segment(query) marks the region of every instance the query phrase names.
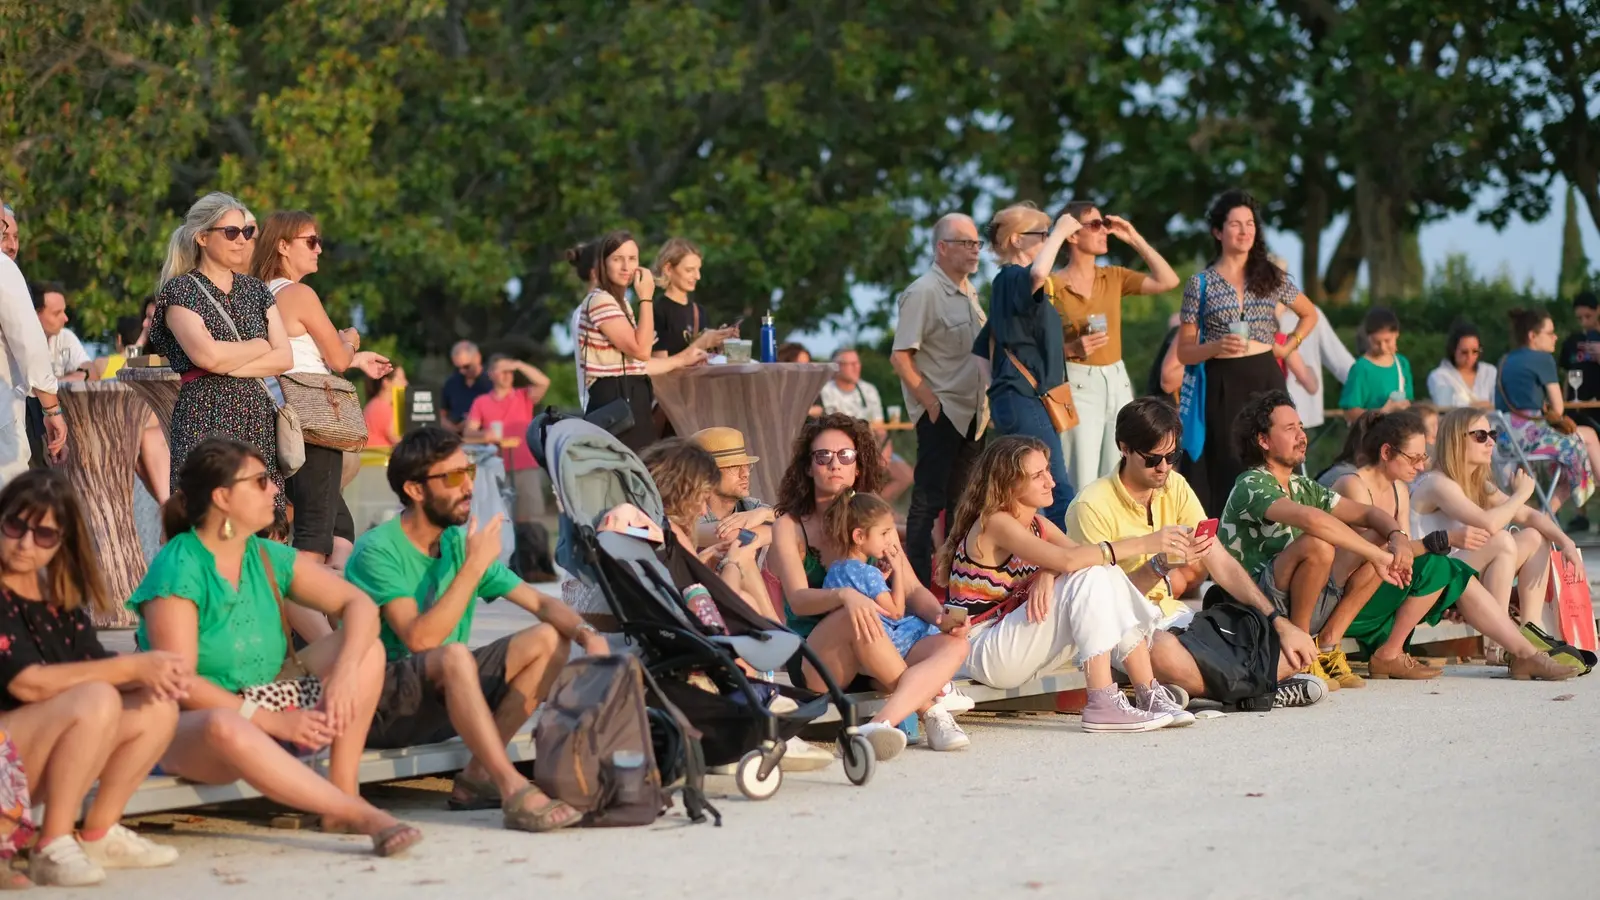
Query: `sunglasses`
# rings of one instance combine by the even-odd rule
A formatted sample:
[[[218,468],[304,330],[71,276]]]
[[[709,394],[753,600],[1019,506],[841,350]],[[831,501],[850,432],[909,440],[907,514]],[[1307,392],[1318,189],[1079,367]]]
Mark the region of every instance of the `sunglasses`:
[[[1164,462],[1170,467],[1177,467],[1180,461],[1182,452],[1180,448],[1166,454],[1160,454],[1138,453],[1145,467],[1153,469]]]
[[[0,531],[5,537],[15,540],[20,540],[31,531],[34,537],[34,544],[40,549],[48,550],[58,546],[62,536],[62,531],[56,528],[29,523],[20,516],[13,516],[0,523]]]
[[[441,479],[446,488],[456,488],[475,479],[478,467],[474,464],[470,464],[462,468],[445,472],[427,475],[421,481],[429,481],[437,479]]]
[[[209,232],[221,232],[224,238],[229,241],[235,241],[241,238],[247,241],[253,239],[258,231],[255,225],[247,226],[222,226],[205,229]]]
[[[243,482],[254,481],[259,489],[265,491],[271,482],[271,477],[264,469],[263,471],[249,475],[239,477],[232,480],[229,485],[235,485]]]
[[[814,466],[821,467],[827,467],[836,459],[841,466],[851,466],[856,464],[859,455],[855,449],[847,448],[836,451],[823,449],[811,451],[811,460]]]
[[[1468,436],[1478,443],[1483,444],[1492,442],[1497,440],[1501,432],[1497,429],[1477,429],[1466,432]]]
[[[1103,218],[1082,221],[1080,224],[1084,230],[1094,231],[1107,229],[1109,226],[1108,222]]]
[[[305,240],[308,250],[316,251],[324,245],[319,235],[313,234],[297,238],[295,240]]]
[[[1396,451],[1398,455],[1406,460],[1415,466],[1422,467],[1426,466],[1430,462],[1430,457],[1426,452],[1414,455],[1406,453],[1402,451]]]

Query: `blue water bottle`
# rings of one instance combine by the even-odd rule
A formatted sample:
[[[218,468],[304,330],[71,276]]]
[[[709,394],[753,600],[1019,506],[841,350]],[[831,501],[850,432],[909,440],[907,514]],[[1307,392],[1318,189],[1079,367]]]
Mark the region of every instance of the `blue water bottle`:
[[[760,333],[760,361],[764,363],[773,363],[777,361],[777,346],[775,326],[773,317],[770,312],[762,317]]]

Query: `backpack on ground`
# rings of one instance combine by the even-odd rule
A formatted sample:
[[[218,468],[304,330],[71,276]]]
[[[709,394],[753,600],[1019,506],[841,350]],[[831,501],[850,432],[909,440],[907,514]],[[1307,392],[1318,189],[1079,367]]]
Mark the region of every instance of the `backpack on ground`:
[[[698,737],[674,708],[648,708],[645,682],[651,678],[637,658],[624,653],[601,657],[584,657],[568,663],[558,678],[535,727],[534,780],[541,790],[583,812],[585,825],[599,827],[645,825],[655,822],[671,804],[669,786],[682,772],[685,809],[692,821],[704,822],[707,810],[720,819],[703,795],[704,762],[699,756]]]
[[[1271,697],[1276,687],[1280,645],[1278,635],[1261,612],[1236,601],[1219,586],[1213,586],[1205,598],[1205,608],[1195,616],[1187,630],[1177,634],[1177,639],[1192,656],[1205,684],[1206,698],[1223,703],[1266,700],[1263,709],[1271,710]]]

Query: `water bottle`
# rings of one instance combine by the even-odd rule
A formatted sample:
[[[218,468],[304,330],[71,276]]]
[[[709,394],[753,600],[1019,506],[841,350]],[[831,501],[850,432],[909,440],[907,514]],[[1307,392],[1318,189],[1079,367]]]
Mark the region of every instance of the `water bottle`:
[[[709,590],[702,584],[696,583],[689,586],[684,592],[685,605],[701,624],[705,633],[716,635],[727,635],[728,631],[725,621],[710,595]]]
[[[773,363],[777,361],[777,346],[775,326],[773,317],[770,311],[767,315],[762,317],[760,332],[760,361],[764,363]]]

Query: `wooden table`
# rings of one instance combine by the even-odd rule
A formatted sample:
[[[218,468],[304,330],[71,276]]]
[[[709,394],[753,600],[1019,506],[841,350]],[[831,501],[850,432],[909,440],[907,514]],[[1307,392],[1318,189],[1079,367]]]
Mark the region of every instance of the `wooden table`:
[[[116,375],[115,381],[128,385],[154,411],[170,444],[171,436],[171,421],[180,386],[180,376],[168,367],[136,367],[124,366]]]
[[[94,615],[97,628],[132,628],[138,623],[136,617],[122,606],[144,576],[147,568],[134,524],[134,485],[141,436],[150,408],[139,392],[116,380],[95,382],[60,382],[59,396],[69,434],[65,458],[56,467],[63,471],[80,500],[96,558],[108,593],[118,609],[111,615]]]
[[[749,453],[760,458],[751,471],[751,496],[775,503],[779,484],[792,452],[792,445],[822,387],[836,369],[832,363],[755,363],[694,367],[652,377],[656,397],[679,435],[687,436],[710,426],[727,426],[743,432]]]

